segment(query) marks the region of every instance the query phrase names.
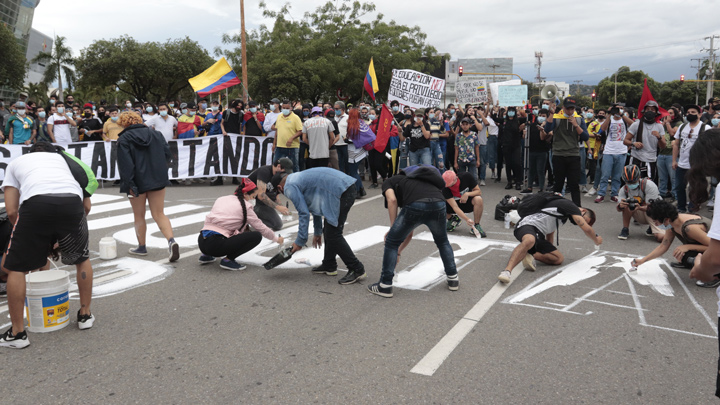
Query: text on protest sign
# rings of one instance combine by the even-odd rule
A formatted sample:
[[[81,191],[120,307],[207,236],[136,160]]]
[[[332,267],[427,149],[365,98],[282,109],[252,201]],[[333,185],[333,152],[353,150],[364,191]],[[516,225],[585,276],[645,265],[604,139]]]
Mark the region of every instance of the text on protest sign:
[[[527,100],[528,90],[527,85],[508,85],[504,86],[498,86],[499,98],[499,106],[523,106]]]
[[[440,106],[444,92],[445,81],[441,79],[409,69],[394,69],[392,78],[389,89],[388,98],[389,101],[397,100],[400,104],[414,108],[422,108]]]
[[[488,96],[486,82],[484,79],[477,79],[473,80],[459,81],[455,85],[457,102],[460,104],[474,104],[487,102]]]
[[[168,174],[171,179],[180,179],[210,177],[216,176],[245,177],[258,168],[272,163],[272,138],[236,135],[212,136],[173,140],[168,142],[172,157],[168,165]],[[97,142],[82,142],[66,144],[59,144],[69,153],[80,159],[92,169],[98,179],[107,180],[116,180],[120,178],[117,166],[117,141],[107,142],[99,141]],[[0,145],[0,180],[4,179],[6,167],[12,160],[29,152],[31,145]]]

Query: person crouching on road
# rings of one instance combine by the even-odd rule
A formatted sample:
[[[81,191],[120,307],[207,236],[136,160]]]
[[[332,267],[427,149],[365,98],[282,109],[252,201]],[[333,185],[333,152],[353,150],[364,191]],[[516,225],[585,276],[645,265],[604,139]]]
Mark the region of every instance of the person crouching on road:
[[[159,132],[144,125],[140,115],[133,112],[122,112],[117,123],[125,129],[119,134],[117,158],[120,175],[120,193],[128,193],[134,216],[134,223],[139,246],[130,249],[129,253],[142,256],[147,255],[146,241],[146,199],[150,207],[151,214],[162,233],[168,241],[169,255],[169,261],[173,262],[179,259],[179,246],[174,238],[171,224],[164,212],[165,188],[169,181],[168,172],[168,163],[171,157],[168,145],[163,135]]]
[[[297,237],[292,247],[293,253],[302,249],[307,241],[310,218],[312,213],[314,228],[313,247],[318,248],[322,247],[322,239],[325,235],[324,257],[321,265],[312,269],[315,274],[337,275],[337,261],[336,256],[340,256],[348,269],[348,274],[339,280],[340,284],[347,285],[366,278],[364,266],[357,258],[343,236],[344,225],[349,211],[355,202],[356,190],[354,178],[332,168],[313,168],[297,173],[289,174],[281,173],[275,174],[282,180],[273,179],[273,184],[278,184],[277,190],[291,200],[298,212],[299,221]]]
[[[235,259],[259,245],[263,237],[282,245],[284,241],[283,237],[277,235],[260,220],[254,212],[255,198],[259,191],[255,183],[245,177],[232,195],[220,197],[215,202],[210,212],[206,217],[204,225],[198,238],[198,245],[202,253],[199,259],[200,264],[206,264],[214,262],[216,257],[224,257],[220,263],[220,267],[227,270],[244,270],[246,266],[236,262]],[[248,231],[248,225],[252,226],[256,231]]]
[[[646,212],[650,203],[651,202],[660,198],[659,190],[656,184],[650,178],[640,178],[641,172],[639,167],[635,165],[628,165],[623,168],[621,177],[625,184],[621,187],[618,195],[619,199],[619,203],[617,206],[617,211],[622,213],[623,226],[618,238],[625,241],[629,236],[629,227],[631,218],[634,218],[639,224],[650,224],[645,233],[646,236],[653,237],[660,243],[663,239],[665,231],[656,226],[653,221],[649,218]]]
[[[451,171],[446,171],[442,176],[445,186],[441,192],[446,200],[447,224],[446,228],[448,232],[453,232],[463,219],[471,229],[470,234],[475,235],[473,228],[478,232],[481,237],[486,238],[486,234],[480,225],[484,206],[483,205],[482,193],[473,174],[466,172],[462,172],[457,175]],[[470,219],[465,213],[473,212],[473,219]]]

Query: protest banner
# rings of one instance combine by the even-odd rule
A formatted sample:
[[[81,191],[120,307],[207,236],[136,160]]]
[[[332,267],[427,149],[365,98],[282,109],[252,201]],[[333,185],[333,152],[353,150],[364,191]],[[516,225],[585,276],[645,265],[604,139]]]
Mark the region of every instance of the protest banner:
[[[445,80],[438,78],[412,70],[406,69],[394,69],[391,82],[389,87],[388,98],[389,101],[397,100],[401,105],[410,107],[414,109],[419,108],[435,107],[441,105],[444,92]]]
[[[527,85],[507,85],[503,86],[498,86],[498,100],[500,106],[523,106],[527,100],[528,90]]]
[[[458,81],[455,86],[457,103],[464,105],[465,104],[473,104],[484,103],[488,101],[488,96],[486,82],[484,79],[473,79],[475,80]]]
[[[261,166],[272,164],[272,138],[236,135],[212,136],[173,140],[168,142],[172,157],[168,165],[168,174],[171,179],[183,179],[219,176],[246,177],[253,171]],[[117,142],[100,142],[80,142],[60,145],[69,153],[86,163],[93,171],[99,180],[116,180],[120,178],[117,166]],[[0,145],[0,180],[4,179],[6,167],[12,160],[29,152],[31,145]]]
[[[498,105],[497,103],[499,99],[498,94],[498,87],[506,85],[522,85],[521,80],[517,79],[512,79],[506,81],[490,83],[487,85],[490,89],[490,95],[493,105]]]

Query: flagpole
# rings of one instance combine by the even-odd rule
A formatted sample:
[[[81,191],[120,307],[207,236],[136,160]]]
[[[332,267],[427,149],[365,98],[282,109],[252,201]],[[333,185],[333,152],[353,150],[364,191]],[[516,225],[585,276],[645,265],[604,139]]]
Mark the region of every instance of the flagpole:
[[[241,26],[241,47],[242,69],[243,93],[243,100],[246,105],[248,101],[247,80],[247,67],[246,44],[246,33],[245,29],[244,8],[244,0],[240,0]]]

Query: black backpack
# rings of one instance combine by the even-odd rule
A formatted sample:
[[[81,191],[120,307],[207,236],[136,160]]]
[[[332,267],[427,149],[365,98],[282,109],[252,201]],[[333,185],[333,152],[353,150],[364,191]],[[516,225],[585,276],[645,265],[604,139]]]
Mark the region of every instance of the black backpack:
[[[519,203],[517,210],[521,218],[540,212],[542,209],[546,207],[549,202],[565,198],[558,194],[550,192],[538,192],[538,193],[527,195]]]

